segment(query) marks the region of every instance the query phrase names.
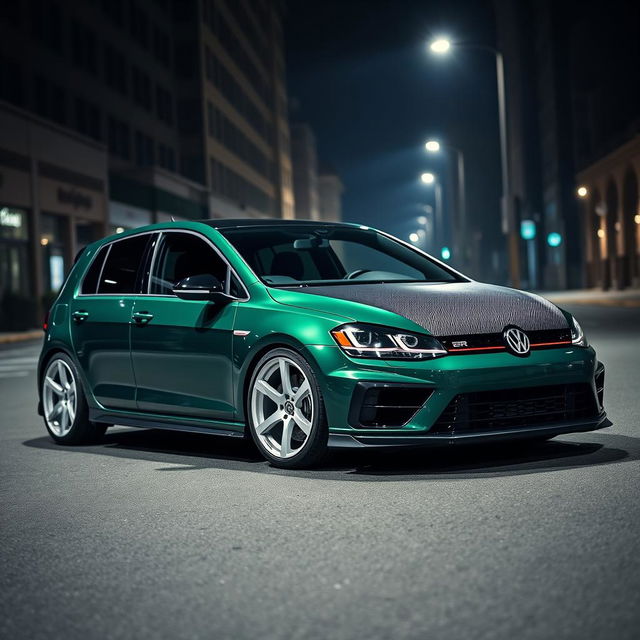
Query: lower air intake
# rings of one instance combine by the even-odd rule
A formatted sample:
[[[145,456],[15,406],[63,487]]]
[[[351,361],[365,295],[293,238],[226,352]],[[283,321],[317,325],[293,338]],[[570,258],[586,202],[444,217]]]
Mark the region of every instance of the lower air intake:
[[[429,431],[430,434],[457,434],[467,432],[479,432],[540,425],[595,417],[599,414],[595,396],[590,384],[566,384],[494,391],[478,392],[457,395],[449,404]]]

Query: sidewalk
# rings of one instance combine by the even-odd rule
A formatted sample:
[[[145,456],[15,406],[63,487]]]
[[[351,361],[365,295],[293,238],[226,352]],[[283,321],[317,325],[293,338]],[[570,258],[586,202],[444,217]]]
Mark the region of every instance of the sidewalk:
[[[30,340],[39,339],[44,336],[42,329],[33,329],[19,332],[0,332],[0,344],[6,344]]]
[[[577,304],[628,307],[633,308],[640,307],[640,289],[635,288],[631,289],[605,291],[598,289],[589,289],[558,291],[536,291],[536,293],[546,298],[556,304]]]

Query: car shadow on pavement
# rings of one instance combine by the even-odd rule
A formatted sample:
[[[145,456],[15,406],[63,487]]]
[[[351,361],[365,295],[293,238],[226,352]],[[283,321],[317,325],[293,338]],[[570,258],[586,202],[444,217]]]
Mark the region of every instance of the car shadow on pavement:
[[[247,471],[270,474],[345,480],[460,479],[517,475],[561,470],[636,460],[640,459],[640,438],[618,434],[596,433],[575,434],[544,442],[531,443],[517,442],[502,444],[431,449],[427,448],[372,450],[333,450],[319,467],[308,470],[283,470],[272,467],[260,456],[253,444],[238,438],[234,438],[148,429],[116,429],[108,432],[101,443],[91,446],[62,447],[53,443],[47,436],[25,441],[25,446],[74,453],[86,453],[149,461],[170,465],[156,470],[174,472],[211,468]]]

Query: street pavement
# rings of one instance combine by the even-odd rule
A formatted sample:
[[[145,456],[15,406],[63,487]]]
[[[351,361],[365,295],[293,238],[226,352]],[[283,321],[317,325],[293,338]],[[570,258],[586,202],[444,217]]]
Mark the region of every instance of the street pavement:
[[[575,312],[607,368],[606,406],[614,427],[595,433],[559,437],[550,443],[449,451],[336,453],[318,470],[289,472],[269,467],[248,444],[216,437],[143,430],[113,429],[98,446],[64,448],[52,444],[36,411],[35,366],[39,345],[33,342],[0,346],[0,637],[8,639],[106,638],[165,639],[279,638],[560,639],[636,639],[640,633],[640,308],[574,305]]]

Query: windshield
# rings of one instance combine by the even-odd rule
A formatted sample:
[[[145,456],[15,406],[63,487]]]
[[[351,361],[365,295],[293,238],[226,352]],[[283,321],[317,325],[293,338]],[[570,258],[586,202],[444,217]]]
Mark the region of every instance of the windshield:
[[[221,229],[221,233],[229,240],[262,281],[271,286],[312,286],[316,285],[385,282],[452,282],[461,280],[457,275],[440,266],[422,254],[395,240],[371,229],[362,228],[321,226],[317,227],[288,225],[280,227],[261,227]]]

